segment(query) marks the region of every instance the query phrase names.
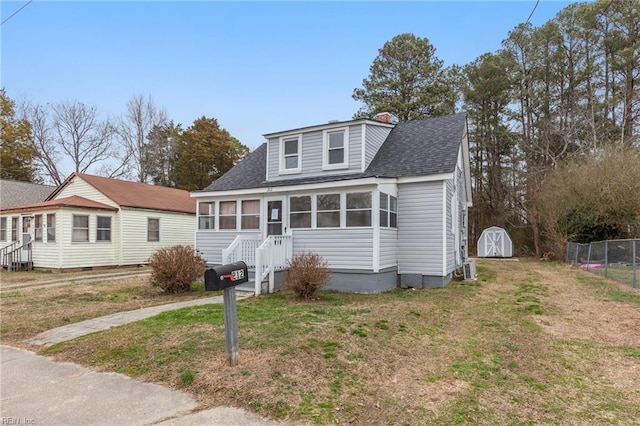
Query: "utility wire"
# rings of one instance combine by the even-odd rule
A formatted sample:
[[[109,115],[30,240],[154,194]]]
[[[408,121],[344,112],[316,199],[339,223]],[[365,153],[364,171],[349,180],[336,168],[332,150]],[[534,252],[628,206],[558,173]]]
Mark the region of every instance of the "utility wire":
[[[3,21],[2,22],[0,25],[3,25],[14,16],[20,12],[23,9],[30,4],[33,0],[28,0],[27,3],[26,3],[12,14]]]
[[[535,5],[528,18],[525,25],[528,24],[539,3],[540,1],[541,0],[537,0]]]

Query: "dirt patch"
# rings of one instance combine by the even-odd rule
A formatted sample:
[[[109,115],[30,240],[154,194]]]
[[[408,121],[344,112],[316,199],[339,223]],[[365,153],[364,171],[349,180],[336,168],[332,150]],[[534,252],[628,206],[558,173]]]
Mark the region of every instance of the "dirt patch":
[[[545,303],[551,305],[557,313],[552,316],[541,315],[532,318],[548,332],[556,336],[586,339],[618,346],[631,346],[640,347],[640,308],[626,303],[617,303],[598,296],[570,273],[559,274],[553,271],[540,269],[544,281],[553,291],[553,295],[545,298]],[[625,291],[634,291],[618,283],[610,282],[611,285]],[[588,273],[577,271],[578,275]]]

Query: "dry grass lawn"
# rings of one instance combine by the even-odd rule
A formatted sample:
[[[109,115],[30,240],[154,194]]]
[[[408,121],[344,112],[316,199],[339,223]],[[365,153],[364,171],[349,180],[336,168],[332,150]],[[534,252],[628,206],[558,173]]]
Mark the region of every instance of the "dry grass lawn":
[[[56,327],[118,312],[213,295],[204,291],[201,285],[194,285],[195,291],[189,294],[177,295],[163,294],[156,288],[150,286],[148,276],[129,278],[97,278],[93,281],[74,282],[78,277],[86,277],[88,273],[59,274],[45,274],[37,272],[4,272],[1,277],[3,284],[14,282],[26,282],[35,284],[22,288],[3,287],[0,293],[0,333],[2,343],[34,349],[24,342],[39,333]],[[51,287],[38,287],[35,283],[53,280],[64,279],[69,281],[69,285],[58,285]]]
[[[240,359],[236,366],[228,366],[225,358],[222,307],[215,305],[187,308],[55,346],[44,353],[106,371],[118,371],[143,380],[157,382],[191,393],[203,407],[222,405],[239,406],[287,424],[355,424],[359,425],[452,424],[611,424],[630,425],[640,423],[640,291],[563,265],[525,261],[480,261],[482,275],[477,283],[454,282],[443,289],[418,291],[398,290],[381,295],[346,295],[324,292],[319,301],[305,304],[284,293],[239,301]],[[24,320],[19,316],[29,314],[39,330],[61,315],[40,307],[35,315],[14,307],[5,312],[5,304],[12,300],[2,295],[3,329],[8,326],[10,343],[30,336],[36,330],[10,325]],[[90,315],[82,303],[73,303],[63,315],[72,318]],[[51,293],[35,303],[51,305]],[[93,306],[104,310],[110,305],[104,301]],[[91,286],[78,289],[79,294],[91,293]]]

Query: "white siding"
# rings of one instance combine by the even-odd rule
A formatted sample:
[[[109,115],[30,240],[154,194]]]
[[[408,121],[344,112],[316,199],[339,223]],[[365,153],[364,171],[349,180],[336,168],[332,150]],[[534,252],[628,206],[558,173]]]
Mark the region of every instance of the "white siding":
[[[61,248],[60,232],[62,221],[62,215],[66,213],[62,210],[51,211],[53,210],[46,210],[48,211],[34,212],[34,215],[42,214],[43,218],[43,227],[42,231],[43,235],[43,242],[38,242],[34,241],[32,245],[32,258],[35,266],[41,268],[61,269]],[[55,226],[56,232],[55,241],[52,242],[47,240],[47,218],[46,220],[47,214],[55,213]],[[72,213],[66,212],[67,215]]]
[[[302,164],[301,162],[301,173],[291,174],[279,175],[280,147],[280,138],[273,138],[268,140],[268,169],[267,173],[269,181],[275,181],[319,176],[328,174],[331,175],[356,173],[361,171],[362,162],[361,158],[362,154],[362,125],[353,125],[348,127],[349,135],[349,161],[348,168],[335,170],[323,171],[323,131],[319,130],[302,134],[301,149]]]
[[[56,196],[55,199],[63,198],[75,195],[115,207],[119,207],[116,203],[95,188],[76,175]]]
[[[442,181],[431,182],[402,184],[398,186],[398,268],[400,274],[418,274],[436,276],[443,276],[443,243],[442,239],[443,209],[442,205],[443,195],[443,186]]]
[[[457,248],[455,245],[455,235],[453,232],[453,211],[452,198],[454,191],[454,179],[448,179],[445,181],[446,189],[446,198],[445,196],[446,205],[445,209],[446,213],[446,272],[447,274],[455,270],[455,255]]]
[[[350,269],[373,270],[373,230],[369,228],[349,228],[345,229],[293,229],[293,253],[299,253],[309,251],[319,254],[328,262],[330,268],[341,269]]]
[[[173,213],[145,210],[123,208],[120,213],[123,226],[121,251],[122,255],[122,265],[143,264],[147,263],[151,255],[160,248],[178,245],[186,245],[194,247],[195,240],[194,233],[196,226],[196,220],[195,215]],[[160,218],[160,242],[151,242],[147,241],[148,218]]]
[[[397,266],[398,262],[397,260],[398,256],[398,233],[397,229],[390,229],[380,228],[380,269],[383,269]]]
[[[372,125],[367,125],[366,131],[365,150],[365,157],[364,170],[368,167],[373,159],[392,129],[387,127],[383,127]]]
[[[57,223],[56,236],[59,259],[58,263],[60,268],[75,268],[118,265],[117,250],[117,242],[113,242],[114,236],[114,232],[117,232],[117,219],[114,212],[84,210],[80,209],[60,209],[56,211],[56,219]],[[73,214],[78,215],[89,215],[89,242],[72,242],[72,236]],[[112,216],[112,242],[96,242],[96,230],[97,216]],[[34,266],[39,266],[34,260]]]
[[[201,231],[196,231],[196,247],[202,254],[207,263],[212,264],[222,264],[222,250],[228,247],[233,241],[239,233],[235,232],[202,231]],[[249,233],[243,232],[242,235],[260,236],[260,233]]]

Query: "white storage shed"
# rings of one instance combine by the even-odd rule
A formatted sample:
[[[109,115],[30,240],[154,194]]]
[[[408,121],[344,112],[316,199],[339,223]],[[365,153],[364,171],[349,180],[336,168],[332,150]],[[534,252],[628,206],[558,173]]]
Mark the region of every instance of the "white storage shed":
[[[483,230],[477,244],[477,253],[478,257],[482,257],[505,258],[513,256],[513,244],[509,235],[505,229],[495,226]]]

